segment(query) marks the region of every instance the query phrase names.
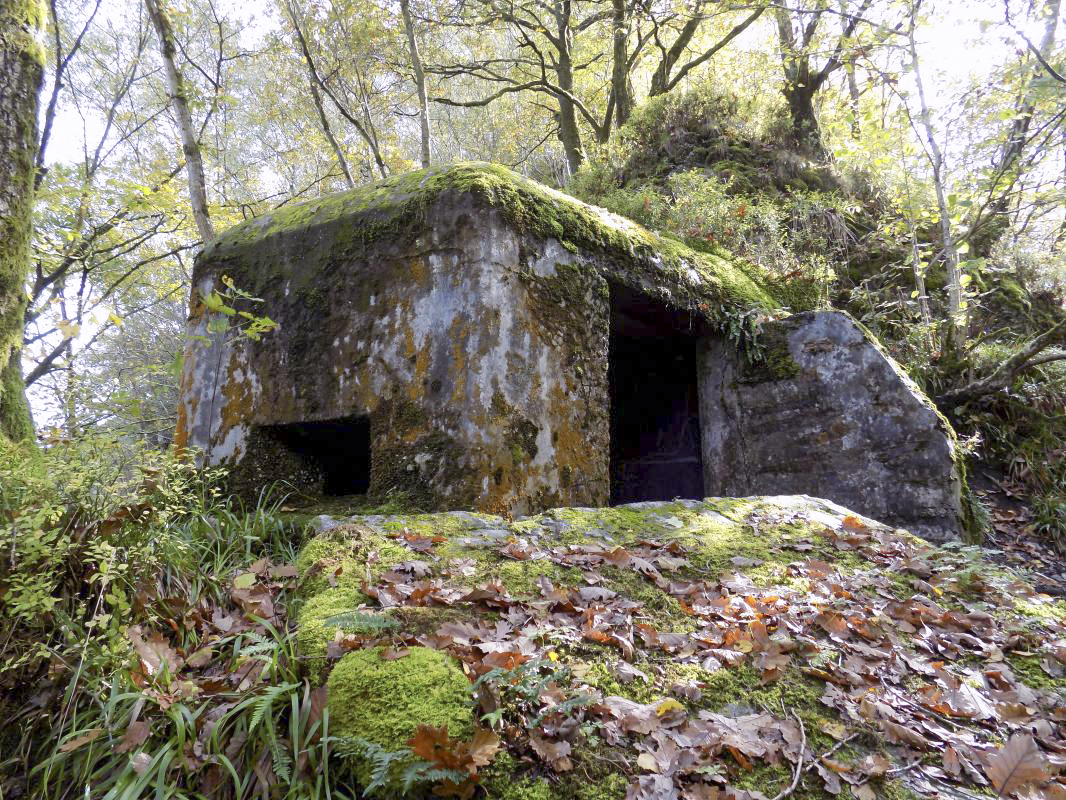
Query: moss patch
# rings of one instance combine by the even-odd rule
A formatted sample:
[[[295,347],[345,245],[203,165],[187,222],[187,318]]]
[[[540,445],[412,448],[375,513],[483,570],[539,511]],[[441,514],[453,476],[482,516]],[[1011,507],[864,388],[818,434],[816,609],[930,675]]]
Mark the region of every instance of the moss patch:
[[[473,707],[470,684],[455,660],[440,652],[422,647],[407,648],[407,656],[393,660],[382,659],[382,648],[371,648],[350,653],[340,660],[332,671],[328,682],[332,730],[337,735],[369,741],[389,751],[396,751],[405,746],[419,724],[448,728],[450,735],[461,737],[469,735],[473,727]]]
[[[360,626],[337,624],[331,621],[333,617],[355,611],[366,599],[359,590],[349,587],[327,589],[315,594],[301,605],[297,619],[297,646],[308,673],[318,680],[324,676],[327,663],[327,647],[334,638],[338,629],[352,633],[360,632]]]
[[[1048,674],[1041,666],[1041,657],[1034,655],[1028,655],[1008,654],[1007,662],[1017,678],[1030,687],[1043,690],[1058,692],[1066,701],[1066,677],[1060,678],[1055,678]]]
[[[410,647],[405,657],[393,660],[382,658],[382,648],[370,648],[353,652],[343,657],[333,669],[328,680],[330,726],[331,734],[351,741],[357,755],[370,745],[391,753],[403,751],[419,725],[447,728],[450,735],[466,739],[473,731],[473,707],[470,684],[454,659],[441,652],[421,647]],[[365,785],[372,774],[372,764],[366,756],[352,755],[357,778]],[[397,794],[399,783],[386,786],[386,792]]]

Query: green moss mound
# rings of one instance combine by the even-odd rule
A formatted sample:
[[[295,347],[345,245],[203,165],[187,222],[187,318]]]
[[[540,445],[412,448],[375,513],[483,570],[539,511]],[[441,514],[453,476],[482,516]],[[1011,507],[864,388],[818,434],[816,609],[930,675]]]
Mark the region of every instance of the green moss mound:
[[[352,760],[357,778],[366,787],[374,778],[374,752],[394,753],[403,752],[419,725],[446,727],[450,735],[464,739],[473,732],[473,707],[470,684],[454,659],[444,653],[424,647],[410,647],[401,658],[383,657],[384,648],[376,647],[356,651],[344,656],[332,670],[328,681],[330,724],[331,734],[351,743]],[[401,796],[400,767],[410,759],[399,761],[389,772],[384,789],[386,796]]]
[[[353,652],[341,659],[333,669],[328,680],[329,702],[333,734],[340,736],[369,741],[391,751],[402,749],[420,724],[447,728],[451,735],[460,737],[471,734],[473,722],[470,684],[454,659],[438,651],[423,647],[410,647],[403,658],[387,659],[382,657],[383,648],[372,648]]]

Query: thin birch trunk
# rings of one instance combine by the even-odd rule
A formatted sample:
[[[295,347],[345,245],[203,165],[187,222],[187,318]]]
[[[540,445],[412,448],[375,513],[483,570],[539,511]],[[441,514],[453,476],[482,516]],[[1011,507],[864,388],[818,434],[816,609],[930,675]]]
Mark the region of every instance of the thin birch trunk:
[[[423,167],[428,167],[431,162],[431,136],[429,112],[429,102],[425,75],[419,51],[408,0],[401,0],[400,4],[408,45],[412,70],[418,96],[420,114],[421,140],[421,162]]]
[[[215,234],[210,218],[206,194],[206,184],[201,150],[189,108],[183,80],[176,63],[176,50],[172,28],[160,0],[143,0],[158,37],[172,106],[181,137],[183,153],[185,157],[192,213],[201,237],[205,243],[214,238]]]

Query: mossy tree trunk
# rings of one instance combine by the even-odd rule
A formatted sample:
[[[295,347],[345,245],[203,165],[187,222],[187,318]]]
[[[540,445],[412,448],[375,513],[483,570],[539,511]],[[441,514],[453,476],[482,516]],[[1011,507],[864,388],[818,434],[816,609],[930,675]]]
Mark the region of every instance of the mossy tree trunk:
[[[555,68],[558,85],[562,91],[556,93],[559,107],[558,123],[559,127],[558,136],[562,144],[571,174],[575,174],[583,162],[585,157],[573,94],[574,88],[574,79],[572,55],[573,36],[570,27],[570,2],[560,3],[556,11],[556,18],[558,25],[558,50]]]
[[[36,0],[0,0],[0,434],[19,440],[33,437],[33,428],[22,379],[20,359],[26,298],[24,285],[28,270],[30,240],[32,227],[32,202],[38,134],[37,109],[43,74],[43,51],[38,37],[44,22],[44,10]]]
[[[818,0],[806,9],[801,2],[794,9],[784,4],[773,7],[778,34],[784,82],[782,91],[787,102],[792,124],[792,143],[800,153],[819,161],[829,161],[830,154],[824,144],[815,109],[815,99],[831,74],[845,64],[847,50],[856,45],[854,38],[857,26],[871,5],[873,0],[861,0],[853,12],[847,10],[847,0],[841,5],[842,30],[828,58],[820,65],[814,62],[820,47],[820,22],[828,7],[826,0]]]
[[[611,97],[616,125],[620,127],[628,121],[634,105],[633,88],[630,73],[630,59],[628,48],[631,27],[627,0],[612,0],[612,64]]]
[[[654,97],[671,91],[694,69],[705,63],[742,33],[762,15],[768,6],[758,6],[715,43],[679,66],[680,58],[685,55],[697,33],[704,29],[706,23],[711,17],[699,11],[700,6],[696,5],[697,11],[691,15],[680,29],[669,47],[660,43],[666,36],[669,30],[651,13],[646,14],[654,33],[655,40],[661,52],[661,58],[652,75],[648,95]]]

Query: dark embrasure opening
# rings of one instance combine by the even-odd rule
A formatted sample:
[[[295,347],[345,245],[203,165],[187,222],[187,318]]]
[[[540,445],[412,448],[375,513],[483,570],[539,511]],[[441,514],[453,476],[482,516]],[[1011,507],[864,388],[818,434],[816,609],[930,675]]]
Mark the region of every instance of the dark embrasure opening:
[[[370,485],[371,463],[370,417],[353,416],[343,418],[268,426],[262,430],[279,443],[300,463],[303,480],[310,484],[319,486],[325,495],[338,496],[367,493]]]
[[[697,384],[697,349],[700,338],[697,323],[691,316],[625,287],[612,284],[609,356],[609,374],[611,413],[611,446],[610,463],[612,504],[680,498],[698,499],[704,497]]]

